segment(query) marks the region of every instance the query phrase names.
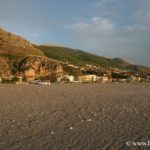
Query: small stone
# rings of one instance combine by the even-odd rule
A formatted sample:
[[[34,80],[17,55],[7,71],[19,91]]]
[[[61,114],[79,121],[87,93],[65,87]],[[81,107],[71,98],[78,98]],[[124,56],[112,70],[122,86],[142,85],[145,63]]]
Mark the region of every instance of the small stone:
[[[114,123],[116,123],[116,120],[113,120]]]
[[[8,133],[12,133],[11,132],[10,128],[7,133],[10,134]]]
[[[81,115],[78,115],[79,118],[81,118]]]
[[[85,120],[88,122],[89,122],[93,121],[90,119]]]
[[[74,128],[72,126],[68,128],[71,130]]]
[[[91,113],[95,118],[96,114],[95,112],[91,112]]]
[[[52,131],[49,133],[52,134],[52,135],[56,133]]]
[[[15,122],[14,118],[12,121],[11,119],[11,122]]]
[[[102,112],[106,111],[105,110],[105,108],[102,108]]]

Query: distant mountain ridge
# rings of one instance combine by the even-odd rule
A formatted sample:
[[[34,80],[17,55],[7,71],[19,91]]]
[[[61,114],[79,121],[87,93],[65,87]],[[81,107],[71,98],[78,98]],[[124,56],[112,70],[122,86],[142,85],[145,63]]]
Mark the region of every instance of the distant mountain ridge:
[[[120,58],[114,58],[112,59],[100,56],[93,54],[80,50],[71,48],[67,48],[62,46],[56,45],[34,45],[20,36],[17,35],[9,32],[1,28],[0,29],[0,75],[3,74],[8,75],[10,74],[18,71],[16,67],[21,60],[22,59],[29,56],[40,56],[52,58],[59,61],[69,62],[76,65],[82,66],[86,64],[91,64],[99,66],[106,68],[114,68],[127,69],[138,72],[146,73],[150,73],[150,67],[146,67],[138,65],[133,65]]]
[[[131,64],[123,59],[119,58],[114,58],[112,59],[100,56],[93,54],[91,54],[87,52],[81,50],[69,48],[56,46],[48,46],[44,45],[38,46],[35,45],[35,47],[39,49],[48,57],[62,61],[66,61],[71,62],[77,65],[84,65],[88,63],[91,64],[95,65],[99,65],[103,67],[109,68],[111,67],[123,69],[128,70],[130,70],[142,73],[150,73],[150,67],[147,67],[139,65],[135,65]]]

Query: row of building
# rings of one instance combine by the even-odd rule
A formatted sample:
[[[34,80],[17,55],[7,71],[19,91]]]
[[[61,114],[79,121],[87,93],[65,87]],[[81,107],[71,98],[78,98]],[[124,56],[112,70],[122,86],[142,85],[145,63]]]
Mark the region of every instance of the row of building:
[[[100,76],[89,74],[82,75],[77,77],[79,78],[76,78],[72,75],[66,75],[68,74],[64,75],[59,77],[57,77],[56,82],[59,83],[61,82],[66,83],[71,82],[86,83],[96,83],[94,82],[101,83],[105,83],[118,82],[122,83],[131,82],[141,82],[145,81],[146,82],[150,82],[150,76],[145,77],[147,78],[136,77],[132,75],[126,78],[120,78],[120,79],[108,77],[109,76]],[[20,84],[23,80],[23,77],[19,76],[17,76],[18,80],[17,79],[17,83],[19,82]],[[11,77],[7,78],[7,80],[12,80],[13,78],[14,77]],[[26,81],[28,82],[33,81],[35,80],[30,78],[31,79]],[[2,82],[2,78],[0,76],[0,83]]]
[[[93,82],[105,83],[118,82],[123,82],[121,83],[130,82],[141,82],[142,80],[142,78],[140,77],[131,76],[127,78],[118,79],[114,78],[115,79],[105,76],[89,75],[83,75],[78,77],[78,80],[75,80],[74,77],[75,76],[65,75],[64,76],[57,78],[57,82],[78,82],[82,83]],[[146,81],[150,81],[150,77],[149,79],[145,80]]]

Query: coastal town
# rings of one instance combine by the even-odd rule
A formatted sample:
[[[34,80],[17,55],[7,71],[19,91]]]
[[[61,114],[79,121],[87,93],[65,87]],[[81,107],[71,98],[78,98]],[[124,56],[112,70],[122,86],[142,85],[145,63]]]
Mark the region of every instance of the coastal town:
[[[73,83],[71,82],[80,83],[125,83],[146,82],[150,82],[150,68],[145,66],[137,65],[132,64],[125,60],[121,58],[108,58],[88,53],[80,50],[58,46],[50,45],[35,45],[31,43],[25,39],[12,33],[0,28],[0,83],[4,83],[25,84],[29,83],[36,84],[40,84],[61,83]]]
[[[0,79],[0,83],[5,83],[26,84],[28,83],[33,84],[39,84],[50,85],[50,83],[102,83],[126,83],[145,82],[150,82],[150,76],[148,75],[144,75],[137,72],[129,71],[131,70],[126,70],[115,68],[103,68],[103,67],[90,64],[86,64],[83,66],[78,66],[68,62],[64,62],[44,57],[30,56],[30,58],[22,63],[22,70],[14,75],[10,74],[10,75],[5,76],[1,73]],[[42,66],[39,64],[42,63]],[[67,67],[67,72],[66,70]]]

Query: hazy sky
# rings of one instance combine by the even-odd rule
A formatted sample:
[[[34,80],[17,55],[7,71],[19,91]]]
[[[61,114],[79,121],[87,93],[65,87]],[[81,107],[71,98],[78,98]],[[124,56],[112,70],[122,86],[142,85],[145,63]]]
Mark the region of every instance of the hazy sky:
[[[13,32],[22,36],[28,40],[33,43],[43,44],[54,43],[62,45],[69,47],[81,49],[93,53],[104,56],[111,57],[121,57],[127,60],[132,63],[140,64],[150,66],[150,0],[0,0],[0,26],[4,28],[9,31]]]

